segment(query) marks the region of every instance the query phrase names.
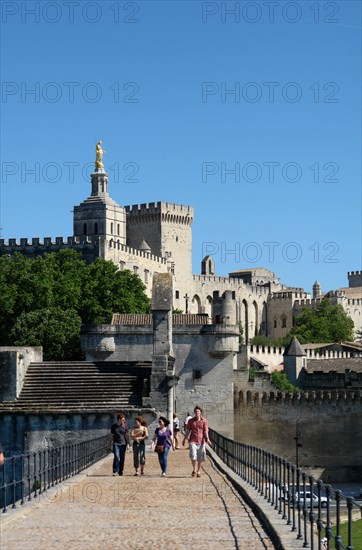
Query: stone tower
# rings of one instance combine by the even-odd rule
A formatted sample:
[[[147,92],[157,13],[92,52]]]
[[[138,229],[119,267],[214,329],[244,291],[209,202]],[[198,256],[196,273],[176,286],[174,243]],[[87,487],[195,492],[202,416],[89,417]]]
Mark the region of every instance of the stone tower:
[[[214,291],[213,295],[212,312],[212,319],[214,324],[236,325],[236,306],[235,299],[232,291],[226,290],[220,298],[218,291]]]
[[[294,336],[289,345],[286,347],[283,355],[284,359],[284,371],[290,383],[294,385],[298,386],[299,377],[302,369],[306,367],[306,354],[299,342],[297,338]]]
[[[362,271],[350,271],[352,272],[348,272],[348,276],[349,286],[351,288],[355,288],[362,287]]]
[[[90,196],[79,205],[74,207],[74,213],[73,218],[74,222],[73,226],[74,236],[98,236],[105,242],[112,239],[121,244],[126,244],[126,213],[124,208],[116,203],[108,194],[108,174],[103,170],[96,170],[91,176],[92,191]]]
[[[321,285],[319,281],[315,281],[315,282],[313,285],[313,299],[315,300],[321,298]]]
[[[173,276],[174,298],[174,307],[179,308],[185,311],[185,297],[189,291],[190,283],[192,279],[192,235],[193,209],[189,206],[161,202],[126,206],[127,218],[127,246],[138,249],[145,240],[153,255],[166,259],[169,271]]]

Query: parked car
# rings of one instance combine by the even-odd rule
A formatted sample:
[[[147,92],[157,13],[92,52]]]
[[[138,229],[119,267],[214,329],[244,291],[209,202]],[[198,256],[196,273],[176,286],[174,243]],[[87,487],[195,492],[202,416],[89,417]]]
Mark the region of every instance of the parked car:
[[[319,507],[319,501],[322,508],[328,507],[327,506],[327,501],[328,503],[328,498],[323,496],[319,497],[313,493],[306,491],[305,493],[303,492],[295,493],[294,498],[294,503],[298,504],[299,503],[302,507],[303,506],[305,502],[306,507]]]

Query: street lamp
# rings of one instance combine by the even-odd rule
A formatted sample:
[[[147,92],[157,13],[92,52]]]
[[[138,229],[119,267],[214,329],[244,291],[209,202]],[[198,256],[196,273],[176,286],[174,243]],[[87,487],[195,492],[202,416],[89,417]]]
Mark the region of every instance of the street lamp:
[[[294,439],[296,443],[296,466],[298,469],[299,465],[299,448],[303,447],[302,446],[302,445],[299,441],[301,437],[301,431],[298,423],[296,421],[296,434],[294,438]]]

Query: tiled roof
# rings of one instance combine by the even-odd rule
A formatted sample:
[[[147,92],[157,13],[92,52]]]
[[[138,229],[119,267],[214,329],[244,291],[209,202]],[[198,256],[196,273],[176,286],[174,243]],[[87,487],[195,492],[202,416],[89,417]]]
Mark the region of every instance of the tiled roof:
[[[111,325],[140,325],[142,326],[147,325],[152,325],[152,314],[122,314],[114,313],[112,318]],[[204,325],[209,323],[209,318],[207,314],[173,314],[173,325]]]
[[[354,372],[362,373],[362,359],[357,357],[358,358],[346,358],[326,359],[308,360],[306,369],[307,373],[318,372],[329,372],[333,371],[343,373],[347,370]]]
[[[152,325],[152,314],[119,314],[117,313],[113,315],[111,323],[113,325]]]

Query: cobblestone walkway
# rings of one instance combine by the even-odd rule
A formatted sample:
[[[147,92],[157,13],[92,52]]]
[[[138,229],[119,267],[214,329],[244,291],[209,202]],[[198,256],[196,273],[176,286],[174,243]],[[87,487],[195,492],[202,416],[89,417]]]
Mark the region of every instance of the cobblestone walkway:
[[[123,477],[112,477],[112,455],[93,466],[82,475],[76,476],[31,504],[5,514],[1,519],[0,550],[98,550],[219,549],[266,550],[275,547],[249,508],[226,479],[213,465],[209,459],[205,462],[201,478],[191,478],[191,467],[186,450],[178,450],[169,456],[168,473],[166,478],[161,477],[156,453],[147,453],[145,475],[141,477],[133,477],[132,454],[127,452],[125,473]]]

